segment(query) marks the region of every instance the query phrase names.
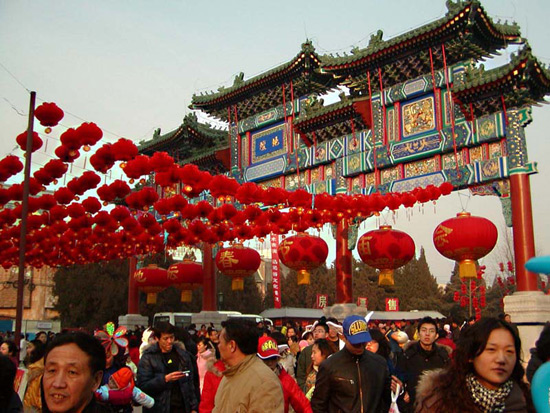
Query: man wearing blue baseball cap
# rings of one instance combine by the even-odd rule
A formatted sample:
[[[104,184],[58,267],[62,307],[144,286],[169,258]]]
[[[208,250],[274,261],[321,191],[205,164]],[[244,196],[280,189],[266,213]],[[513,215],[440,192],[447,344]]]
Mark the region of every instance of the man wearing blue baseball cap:
[[[363,317],[353,315],[347,317],[343,323],[343,338],[345,342],[345,347],[321,363],[318,370],[314,393],[311,402],[312,412],[387,412],[391,402],[391,380],[386,361],[380,356],[365,350],[366,343],[371,340],[366,321]]]

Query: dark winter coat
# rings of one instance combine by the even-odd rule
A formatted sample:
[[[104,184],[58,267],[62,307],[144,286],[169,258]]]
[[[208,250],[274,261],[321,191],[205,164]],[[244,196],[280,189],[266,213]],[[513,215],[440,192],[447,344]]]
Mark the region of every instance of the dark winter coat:
[[[143,353],[138,366],[137,381],[137,385],[141,390],[155,399],[155,406],[151,409],[142,408],[144,412],[165,413],[170,413],[170,404],[171,390],[170,383],[165,382],[165,377],[168,373],[168,367],[164,359],[161,351],[157,343],[155,343],[145,349]],[[173,347],[176,351],[180,359],[180,363],[178,370],[183,371],[190,370],[190,374],[174,383],[179,384],[185,406],[185,413],[193,411],[198,411],[199,402],[195,385],[197,371],[191,355],[185,351],[183,347],[180,343],[176,342]]]
[[[315,387],[311,402],[312,412],[354,412],[364,412],[375,413],[388,411],[391,401],[391,380],[386,360],[379,355],[366,351],[360,356],[354,355],[344,348],[321,363],[317,375]]]
[[[397,368],[403,375],[403,380],[410,397],[410,406],[414,405],[416,394],[416,388],[421,374],[425,371],[443,368],[450,362],[449,351],[444,347],[434,343],[431,351],[426,351],[421,347],[420,342],[413,342],[398,356],[397,363]]]

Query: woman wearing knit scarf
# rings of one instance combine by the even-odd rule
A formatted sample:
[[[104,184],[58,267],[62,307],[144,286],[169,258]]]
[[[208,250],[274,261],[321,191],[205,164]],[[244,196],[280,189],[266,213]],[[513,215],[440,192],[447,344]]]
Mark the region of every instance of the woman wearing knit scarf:
[[[494,318],[484,318],[461,332],[452,365],[445,369],[425,372],[417,387],[416,412],[426,413],[437,412],[453,413],[458,412],[491,413],[535,412],[527,386],[523,380],[524,372],[519,356],[521,348],[520,338],[509,323]]]

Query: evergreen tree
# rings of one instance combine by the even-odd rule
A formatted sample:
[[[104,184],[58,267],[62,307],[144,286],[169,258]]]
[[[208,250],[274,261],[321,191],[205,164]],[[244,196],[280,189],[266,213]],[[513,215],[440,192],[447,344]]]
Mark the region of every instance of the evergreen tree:
[[[57,270],[54,276],[54,293],[58,298],[55,308],[60,314],[61,322],[63,327],[82,327],[90,330],[100,327],[109,321],[117,322],[119,315],[127,313],[128,274],[129,269],[127,260],[116,260],[108,262],[64,267]]]
[[[231,277],[226,276],[217,271],[217,290],[222,293],[223,301],[222,310],[238,311],[244,314],[259,314],[262,310],[263,298],[256,284],[254,275],[244,278],[244,288],[242,291],[232,290],[231,285],[232,280]]]

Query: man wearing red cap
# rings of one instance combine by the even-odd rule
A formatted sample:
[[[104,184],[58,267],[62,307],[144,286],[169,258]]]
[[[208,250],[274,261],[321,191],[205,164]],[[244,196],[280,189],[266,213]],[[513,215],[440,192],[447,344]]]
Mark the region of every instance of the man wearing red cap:
[[[220,335],[219,350],[221,358],[227,367],[224,373],[215,397],[215,406],[212,413],[233,412],[284,413],[283,393],[281,385],[277,377],[270,368],[265,365],[256,355],[259,337],[259,331],[253,321],[237,318],[230,318],[224,323],[224,327]]]
[[[310,403],[296,382],[286,371],[283,367],[278,364],[280,356],[278,349],[278,346],[274,339],[270,337],[262,337],[259,339],[257,356],[277,375],[282,385],[284,398],[284,409],[285,413],[289,412],[290,404],[296,413],[312,413]]]
[[[365,319],[359,316],[354,315],[346,317],[343,324],[345,347],[321,363],[317,375],[314,392],[311,402],[312,412],[388,412],[391,401],[391,379],[386,361],[380,356],[365,350],[365,344],[372,340]]]

